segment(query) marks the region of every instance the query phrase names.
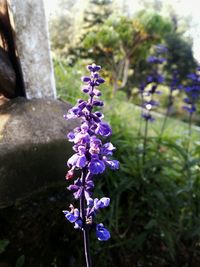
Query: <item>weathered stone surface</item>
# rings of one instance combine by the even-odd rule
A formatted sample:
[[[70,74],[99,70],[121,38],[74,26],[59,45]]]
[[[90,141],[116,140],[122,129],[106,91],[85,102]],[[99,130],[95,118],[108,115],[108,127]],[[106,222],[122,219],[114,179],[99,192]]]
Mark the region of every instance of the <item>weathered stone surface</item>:
[[[23,98],[18,98],[8,101],[0,106],[0,207],[7,205],[13,202],[17,199],[25,196],[39,189],[46,187],[55,183],[60,183],[64,182],[64,178],[66,171],[66,162],[68,157],[72,154],[71,145],[66,141],[65,137],[68,131],[75,127],[76,122],[70,123],[63,118],[70,106],[69,104],[56,100],[43,100],[41,99],[27,100]]]
[[[16,35],[16,45],[22,69],[23,77],[25,85],[26,93],[27,98],[49,98],[54,99],[56,96],[55,83],[54,79],[52,63],[50,53],[50,49],[47,25],[45,13],[43,0],[28,0],[24,1],[18,0],[9,0],[10,13],[13,17],[14,26]]]

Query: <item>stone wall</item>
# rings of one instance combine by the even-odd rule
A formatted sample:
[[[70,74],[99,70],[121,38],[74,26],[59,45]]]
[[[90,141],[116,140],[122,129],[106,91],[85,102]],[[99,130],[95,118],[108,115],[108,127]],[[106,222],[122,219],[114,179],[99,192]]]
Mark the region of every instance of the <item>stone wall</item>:
[[[32,194],[34,192],[65,181],[65,175],[67,171],[67,158],[73,153],[71,146],[65,138],[67,133],[76,126],[76,122],[68,122],[63,118],[63,114],[66,114],[70,106],[69,104],[56,100],[27,100],[23,98],[17,98],[6,102],[0,106],[0,207],[6,206],[15,202],[16,200]]]

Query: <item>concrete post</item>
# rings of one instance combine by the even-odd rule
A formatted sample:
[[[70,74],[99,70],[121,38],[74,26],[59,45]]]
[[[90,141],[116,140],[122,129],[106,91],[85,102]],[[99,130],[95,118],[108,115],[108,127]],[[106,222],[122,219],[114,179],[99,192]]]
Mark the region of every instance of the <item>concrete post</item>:
[[[49,40],[47,23],[44,6],[43,0],[8,0],[9,7],[11,16],[13,17],[14,28],[16,36],[16,45],[21,65],[25,87],[26,95],[28,99],[37,98],[46,98],[55,99],[56,97],[55,82],[54,78],[52,62],[50,54],[50,47]]]

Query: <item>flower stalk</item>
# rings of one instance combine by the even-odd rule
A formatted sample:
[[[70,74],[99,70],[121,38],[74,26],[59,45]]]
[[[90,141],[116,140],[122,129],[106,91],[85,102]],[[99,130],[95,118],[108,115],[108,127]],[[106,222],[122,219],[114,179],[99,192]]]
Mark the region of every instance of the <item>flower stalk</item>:
[[[140,91],[142,106],[142,111],[141,116],[145,121],[144,131],[143,148],[142,161],[144,166],[147,151],[147,147],[148,127],[149,121],[152,122],[156,119],[154,117],[152,114],[152,110],[157,107],[159,106],[159,102],[155,100],[154,96],[157,94],[161,94],[161,93],[158,89],[159,84],[160,84],[164,81],[164,77],[159,73],[159,66],[163,64],[166,60],[166,59],[161,55],[167,51],[165,47],[161,45],[157,45],[156,48],[156,55],[148,57],[147,60],[148,63],[151,64],[153,69],[150,75],[147,76],[146,81],[141,83],[140,87]],[[139,130],[139,134],[140,136],[141,129],[141,125],[140,123]]]

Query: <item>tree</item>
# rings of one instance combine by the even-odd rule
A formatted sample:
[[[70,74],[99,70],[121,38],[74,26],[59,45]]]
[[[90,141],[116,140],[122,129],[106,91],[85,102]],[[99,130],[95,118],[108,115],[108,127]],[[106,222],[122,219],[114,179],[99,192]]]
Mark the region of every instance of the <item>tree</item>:
[[[79,1],[75,0],[59,0],[57,9],[54,16],[52,17],[50,21],[50,25],[49,30],[50,28],[51,44],[52,50],[57,54],[63,56],[69,55],[68,54],[70,49],[76,45],[78,32],[77,28],[77,20],[83,15],[81,15],[84,11],[85,10],[81,10],[77,11],[78,7],[77,5]]]
[[[111,0],[90,0],[89,3],[87,10],[85,12],[83,22],[84,24],[83,29],[85,29],[87,31],[95,31],[98,27],[98,26],[102,25],[107,18],[111,15],[112,11],[113,11],[111,6],[112,2]]]
[[[140,60],[146,56],[147,52],[153,43],[159,42],[167,32],[171,31],[171,23],[155,13],[148,14],[145,12],[139,12],[133,19],[121,16],[122,17],[112,16],[107,19],[97,33],[92,32],[88,33],[83,41],[85,48],[89,51],[88,55],[102,63],[102,64],[110,73],[110,79],[112,80],[113,88],[113,92],[114,94],[117,90],[126,86],[128,79],[128,75],[131,64],[138,60]]]

